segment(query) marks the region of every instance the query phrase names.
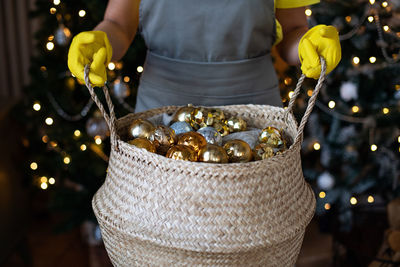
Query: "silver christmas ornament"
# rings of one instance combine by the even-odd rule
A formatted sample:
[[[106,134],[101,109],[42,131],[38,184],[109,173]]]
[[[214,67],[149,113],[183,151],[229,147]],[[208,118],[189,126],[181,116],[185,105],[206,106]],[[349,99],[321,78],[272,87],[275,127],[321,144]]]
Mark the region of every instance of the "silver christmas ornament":
[[[103,117],[95,112],[94,117],[88,119],[86,123],[86,131],[89,136],[93,137],[98,136],[102,139],[103,139],[107,136],[109,132],[107,124]]]
[[[211,127],[203,127],[205,128],[200,128],[197,132],[199,133],[206,139],[207,143],[216,145],[221,146],[222,144],[222,137],[221,135],[215,128]]]
[[[129,96],[130,95],[130,91],[128,85],[124,82],[119,79],[117,79],[114,83],[112,87],[112,93],[115,97],[119,99],[123,99]]]
[[[184,121],[178,121],[174,123],[169,127],[172,128],[174,130],[176,135],[177,135],[188,132],[193,131],[193,129],[190,124]]]
[[[63,25],[60,25],[58,29],[56,31],[54,35],[55,42],[60,45],[63,46],[67,45],[68,41],[69,42],[71,35],[71,34],[70,30]]]
[[[329,172],[325,171],[317,178],[317,184],[320,189],[325,190],[329,190],[333,188],[335,184],[335,180],[334,178]]]

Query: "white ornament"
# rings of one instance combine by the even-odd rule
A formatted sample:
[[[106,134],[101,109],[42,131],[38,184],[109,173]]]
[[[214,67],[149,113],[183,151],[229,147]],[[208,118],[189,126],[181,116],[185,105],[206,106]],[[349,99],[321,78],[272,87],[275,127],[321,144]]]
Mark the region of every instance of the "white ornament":
[[[340,95],[343,100],[348,101],[352,100],[353,99],[358,99],[358,90],[357,85],[352,82],[343,82],[340,88]]]
[[[332,189],[335,183],[335,179],[334,178],[329,172],[325,171],[317,178],[317,184],[320,189],[324,190],[328,190]]]

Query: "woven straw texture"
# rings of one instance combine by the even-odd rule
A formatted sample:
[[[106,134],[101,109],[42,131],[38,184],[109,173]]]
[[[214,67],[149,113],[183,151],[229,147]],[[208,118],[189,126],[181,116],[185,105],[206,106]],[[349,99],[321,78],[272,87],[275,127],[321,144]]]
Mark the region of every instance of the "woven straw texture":
[[[321,75],[299,126],[291,112],[305,75],[301,76],[287,109],[263,105],[236,105],[219,107],[229,116],[236,116],[244,118],[250,127],[263,128],[270,126],[282,129],[295,140],[293,145],[281,154],[264,160],[244,163],[215,164],[174,160],[138,148],[123,141],[127,138],[129,125],[135,118],[147,118],[164,113],[172,114],[178,107],[165,107],[125,116],[116,121],[113,105],[107,89],[103,88],[109,111],[108,115],[90,85],[88,77],[89,67],[85,68],[86,84],[92,97],[100,109],[109,126],[111,134],[111,153],[105,182],[94,196],[92,204],[101,229],[105,246],[113,264],[117,266],[294,266],[299,252],[306,227],[313,216],[315,208],[315,197],[311,188],[305,181],[302,173],[300,152],[303,135],[303,131],[325,77],[325,62],[321,58],[322,66]]]

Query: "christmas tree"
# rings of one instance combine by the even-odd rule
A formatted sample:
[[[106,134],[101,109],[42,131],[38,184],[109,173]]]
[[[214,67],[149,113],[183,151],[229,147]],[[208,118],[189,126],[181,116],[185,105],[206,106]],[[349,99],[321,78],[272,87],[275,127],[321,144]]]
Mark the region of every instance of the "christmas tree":
[[[26,138],[24,142],[27,154],[27,161],[24,167],[28,180],[32,181],[34,193],[49,195],[49,207],[52,212],[61,212],[66,215],[64,222],[59,225],[63,230],[79,225],[86,220],[96,221],[91,206],[91,198],[104,181],[110,144],[108,128],[102,116],[92,101],[85,85],[78,82],[70,73],[67,66],[67,54],[72,36],[86,30],[91,30],[102,20],[107,1],[103,0],[89,0],[83,1],[37,0],[35,9],[32,13],[32,18],[39,18],[43,26],[35,33],[37,54],[32,58],[30,72],[32,82],[25,90],[25,97],[15,109],[15,113],[20,121],[26,126]],[[117,116],[122,116],[133,111],[138,81],[146,53],[145,44],[139,35],[135,40],[125,56],[121,61],[110,63],[108,67],[108,86],[112,94]]]
[[[305,177],[313,184],[317,197],[317,214],[333,216],[337,221],[341,231],[351,231],[355,208],[372,209],[379,206],[383,208],[388,201],[399,195],[400,191],[398,184],[399,177],[400,133],[399,129],[400,121],[399,107],[400,103],[400,66],[399,62],[400,34],[400,6],[398,1],[382,1],[368,0],[348,1],[337,0],[333,1],[324,1],[306,10],[310,27],[319,24],[332,24],[339,30],[342,49],[342,59],[340,64],[327,78],[326,86],[321,90],[316,107],[308,123],[302,152]],[[282,79],[283,99],[287,102],[299,71],[290,67]],[[308,81],[309,85],[304,87],[306,97],[297,102],[299,117],[304,110],[306,98],[312,93],[313,81]]]

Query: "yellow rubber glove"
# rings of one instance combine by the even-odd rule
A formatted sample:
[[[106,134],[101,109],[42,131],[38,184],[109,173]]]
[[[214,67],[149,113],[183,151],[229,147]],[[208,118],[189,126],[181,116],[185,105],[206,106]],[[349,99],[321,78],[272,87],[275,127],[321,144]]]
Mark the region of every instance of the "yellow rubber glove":
[[[331,72],[338,64],[341,59],[341,47],[338,33],[335,27],[323,25],[317,25],[306,32],[300,41],[298,49],[298,52],[301,64],[301,70],[307,77],[311,78],[318,79],[320,75],[321,67],[319,56],[322,56],[326,60],[327,68],[327,73]]]
[[[101,31],[90,31],[86,32],[82,32],[74,37],[71,43],[68,54],[68,66],[70,70],[79,80],[84,81],[84,68],[86,64],[90,64],[89,81],[95,86],[103,86],[107,79],[107,75],[106,68],[112,57],[112,48],[105,32]]]

